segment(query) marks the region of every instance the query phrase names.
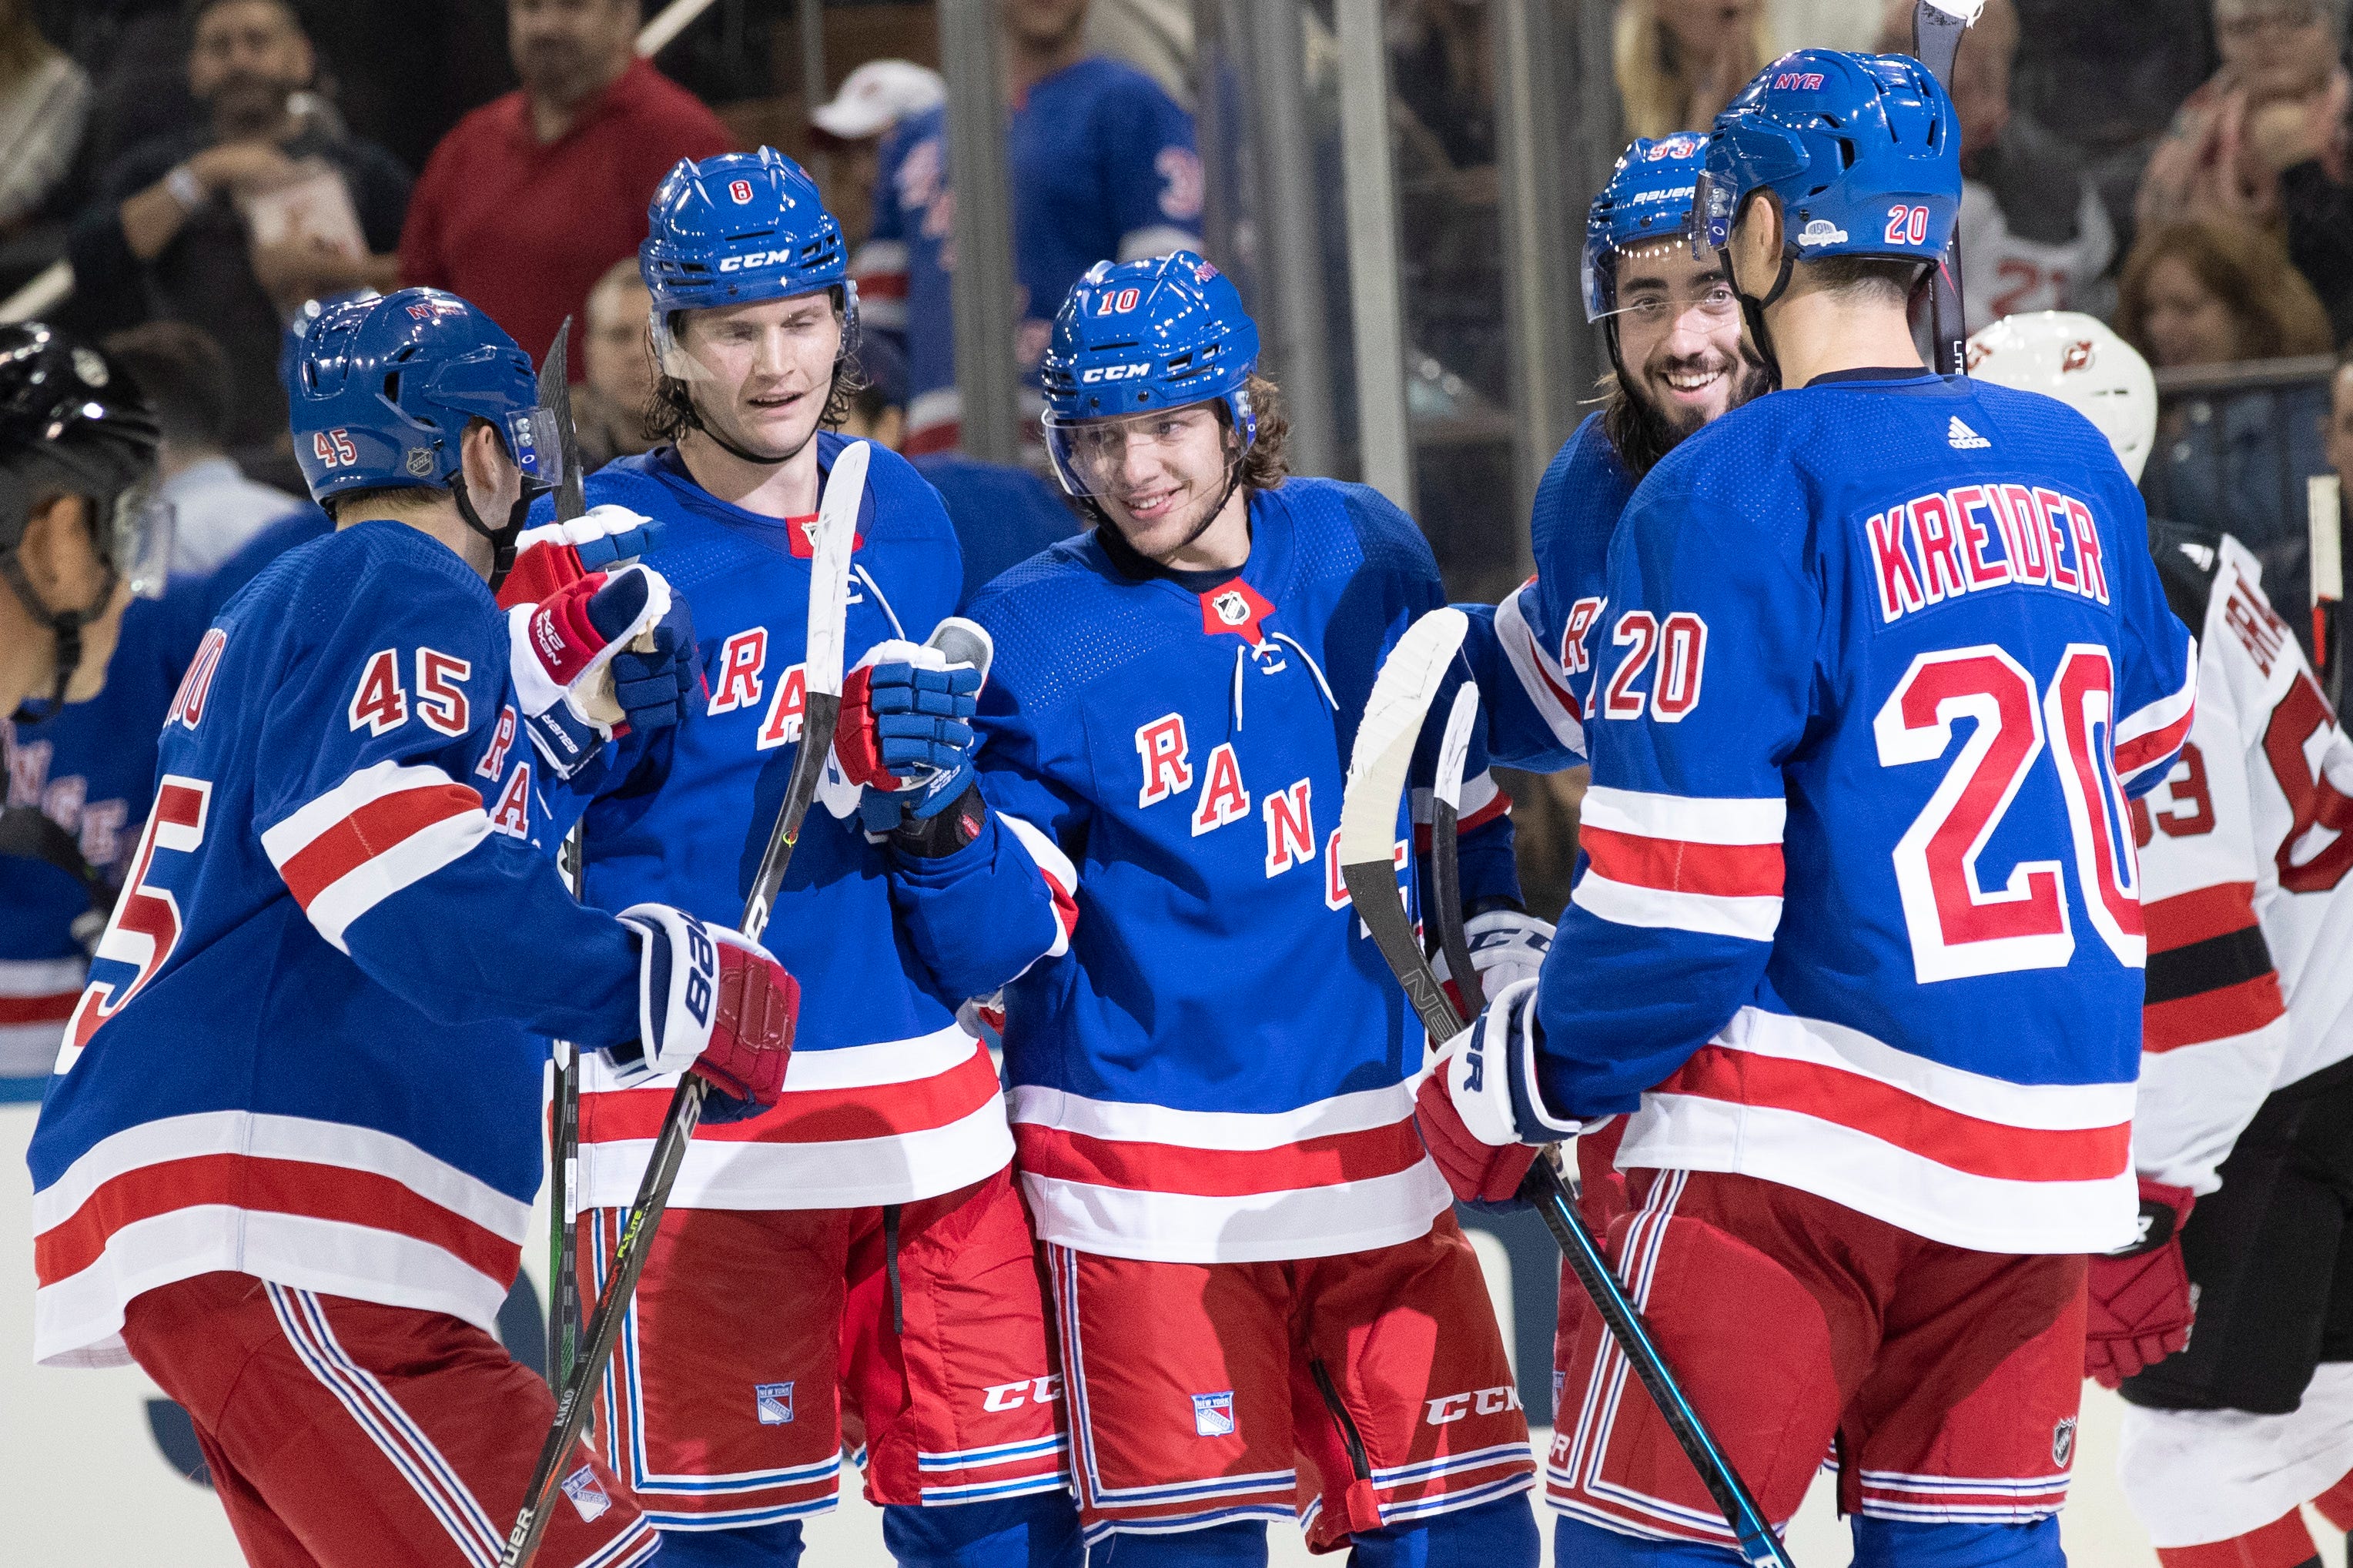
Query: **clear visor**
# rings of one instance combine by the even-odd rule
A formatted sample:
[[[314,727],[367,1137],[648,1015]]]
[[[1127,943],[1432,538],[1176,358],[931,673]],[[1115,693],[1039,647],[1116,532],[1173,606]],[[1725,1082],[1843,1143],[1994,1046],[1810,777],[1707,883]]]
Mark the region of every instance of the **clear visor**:
[[[1114,498],[1154,481],[1179,461],[1180,452],[1198,450],[1205,425],[1222,444],[1223,433],[1214,403],[1195,403],[1173,408],[1108,418],[1062,421],[1050,411],[1042,418],[1046,446],[1066,492],[1083,499]]]
[[[106,542],[110,563],[135,596],[151,599],[160,597],[164,589],[175,532],[176,512],[172,503],[159,499],[153,482],[132,487],[116,497]]]
[[[1618,251],[1608,299],[1588,298],[1588,319],[1596,322],[1615,318],[1620,324],[1663,331],[1696,313],[1703,331],[1737,321],[1741,308],[1717,252],[1685,246],[1681,235]]]
[[[543,405],[508,416],[506,432],[510,452],[522,472],[526,491],[534,494],[554,489],[563,482],[563,447],[556,415]]]
[[[1694,203],[1694,216],[1690,233],[1691,250],[1695,258],[1709,261],[1728,247],[1737,195],[1729,184],[1717,179],[1712,171],[1703,170],[1696,178]]]

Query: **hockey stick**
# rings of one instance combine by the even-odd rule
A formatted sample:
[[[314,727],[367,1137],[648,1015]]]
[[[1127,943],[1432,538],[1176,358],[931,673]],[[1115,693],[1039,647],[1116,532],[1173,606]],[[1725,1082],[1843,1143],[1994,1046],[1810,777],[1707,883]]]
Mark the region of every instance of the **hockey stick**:
[[[754,941],[763,935],[831,750],[839,714],[849,569],[871,449],[862,440],[841,448],[825,487],[814,531],[805,659],[806,701],[796,763],[738,927]],[[588,1416],[588,1390],[601,1376],[611,1356],[702,1108],[708,1080],[690,1072],[681,1077],[628,1220],[611,1257],[612,1270],[588,1321],[582,1352],[560,1394],[554,1426],[544,1442],[501,1560],[501,1568],[525,1568],[547,1527],[547,1512]]]
[[[1461,794],[1471,730],[1477,717],[1479,700],[1476,683],[1466,679],[1458,689],[1443,731],[1432,792],[1430,838],[1433,910],[1440,943],[1465,1016],[1475,1017],[1484,1006],[1483,990],[1472,963],[1464,926],[1458,843]]]
[[[547,1374],[551,1389],[561,1391],[573,1367],[580,1315],[572,1195],[576,1184],[579,1105],[579,1053],[571,1041],[552,1041],[554,1067],[550,1141],[550,1201],[551,1219]],[[561,479],[552,500],[557,522],[569,521],[586,513],[585,493],[579,473],[577,441],[568,385],[568,340],[572,319],[566,316],[539,369],[539,402],[555,416]],[[558,861],[575,900],[581,900],[585,883],[585,851],[578,821],[565,834]]]
[[[1412,931],[1397,885],[1393,837],[1415,746],[1446,671],[1467,631],[1467,618],[1451,608],[1430,612],[1414,624],[1391,651],[1377,675],[1357,733],[1343,802],[1339,847],[1343,877],[1351,900],[1434,1043],[1450,1040],[1463,1028]],[[1574,1273],[1736,1536],[1736,1550],[1755,1568],[1795,1568],[1750,1491],[1683,1391],[1599,1247],[1573,1208],[1555,1145],[1533,1165],[1521,1193],[1543,1214]]]
[[[1957,216],[1954,232],[1930,279],[1929,313],[1936,372],[1941,375],[1966,374],[1966,325]],[[1986,0],[1916,0],[1914,19],[1914,55],[1941,84],[1950,89],[1957,53],[1965,31],[1980,15]]]

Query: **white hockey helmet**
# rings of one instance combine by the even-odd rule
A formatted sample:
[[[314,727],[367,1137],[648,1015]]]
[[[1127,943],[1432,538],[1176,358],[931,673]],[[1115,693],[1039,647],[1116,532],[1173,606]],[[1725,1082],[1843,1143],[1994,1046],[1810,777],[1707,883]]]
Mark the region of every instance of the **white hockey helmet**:
[[[2105,436],[2129,477],[2137,483],[2154,444],[2158,413],[2154,374],[2140,354],[2107,326],[2090,315],[2073,311],[2045,311],[2007,316],[1972,335],[1967,342],[1968,374],[2011,388],[2042,393],[2063,401],[2084,416]]]

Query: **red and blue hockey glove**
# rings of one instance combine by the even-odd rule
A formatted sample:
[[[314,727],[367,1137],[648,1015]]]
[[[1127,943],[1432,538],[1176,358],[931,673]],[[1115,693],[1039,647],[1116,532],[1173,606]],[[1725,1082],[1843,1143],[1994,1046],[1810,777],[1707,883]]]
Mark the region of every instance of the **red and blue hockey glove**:
[[[869,831],[884,832],[897,826],[902,815],[924,823],[956,802],[972,784],[978,738],[972,725],[983,677],[971,664],[950,664],[939,649],[895,639],[871,647],[844,681],[840,720],[835,741],[835,755],[844,777],[866,792],[860,809]]]
[[[1544,1109],[1535,1088],[1536,981],[1518,981],[1497,993],[1470,1028],[1448,1042],[1416,1089],[1416,1120],[1423,1142],[1459,1201],[1476,1206],[1512,1208],[1539,1147],[1577,1134],[1582,1123],[1555,1118]]]
[[[2084,1373],[2110,1389],[2188,1344],[2196,1305],[2180,1248],[2179,1233],[2194,1205],[2195,1196],[2188,1188],[2158,1183],[2144,1177],[2140,1180],[2140,1237],[2129,1247],[2090,1259]]]
[[[741,1120],[776,1103],[781,1095],[795,1036],[800,994],[797,982],[758,943],[732,931],[709,926],[685,911],[662,904],[640,902],[617,916],[638,937],[640,963],[639,1038],[607,1047],[606,1053],[623,1086],[665,1073],[692,1072],[710,1082],[702,1120],[714,1123]]]
[[[1494,909],[1472,916],[1464,924],[1464,936],[1482,996],[1493,996],[1515,982],[1536,978],[1554,935],[1554,926],[1516,909]],[[1462,999],[1441,952],[1433,958],[1433,968],[1459,1012]]]
[[[624,507],[608,503],[596,507],[569,522],[549,523],[528,529],[518,537],[515,563],[498,591],[497,601],[501,610],[543,601],[590,574],[645,553],[660,541],[662,524]]]
[[[633,564],[610,574],[590,574],[538,604],[518,605],[509,612],[512,671],[535,751],[558,778],[569,778],[586,765],[629,715],[615,696],[612,660],[631,640],[661,626],[671,610],[672,595],[665,580],[650,568]],[[691,646],[681,654],[674,636],[670,662],[692,659]],[[683,703],[673,691],[670,702]]]

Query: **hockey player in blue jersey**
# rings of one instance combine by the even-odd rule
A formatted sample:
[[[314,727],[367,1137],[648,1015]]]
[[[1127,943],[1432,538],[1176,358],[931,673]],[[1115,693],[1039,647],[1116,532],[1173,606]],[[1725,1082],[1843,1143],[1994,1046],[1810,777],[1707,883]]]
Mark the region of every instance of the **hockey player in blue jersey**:
[[[473,307],[451,295],[417,289],[329,311],[308,339],[293,402],[297,458],[339,531],[281,556],[222,610],[165,718],[155,803],[65,1038],[28,1154],[35,1191],[35,1354],[55,1365],[139,1364],[188,1412],[247,1560],[271,1568],[471,1568],[496,1556],[554,1411],[550,1393],[495,1337],[540,1178],[538,1111],[549,1035],[602,1050],[618,1072],[703,1074],[723,1110],[775,1099],[790,1048],[795,983],[759,946],[659,902],[608,915],[575,903],[552,864],[571,752],[594,764],[608,699],[638,731],[676,724],[691,649],[659,578],[641,568],[591,576],[502,620],[488,590],[556,452],[526,355]],[[598,1458],[570,1474],[538,1561],[580,1568],[644,1563],[659,1542]]]
[[[1535,575],[1499,606],[1470,605],[1471,629],[1464,647],[1488,706],[1491,760],[1498,764],[1551,773],[1586,761],[1585,726],[1592,718],[1593,637],[1600,616],[1608,543],[1633,489],[1667,452],[1691,433],[1767,389],[1769,382],[1745,330],[1720,255],[1691,245],[1694,187],[1704,165],[1705,135],[1687,132],[1632,142],[1589,207],[1580,274],[1587,320],[1599,327],[1612,366],[1600,410],[1586,417],[1552,461],[1539,484],[1530,521]]]
[[[776,1110],[692,1140],[637,1295],[628,1345],[597,1413],[624,1482],[667,1535],[667,1563],[786,1565],[799,1560],[801,1518],[833,1508],[844,1451],[863,1455],[867,1497],[885,1507],[884,1540],[905,1564],[1075,1564],[1078,1552],[1034,1243],[1008,1168],[1013,1150],[994,1063],[895,927],[885,851],[862,832],[853,787],[810,811],[766,934],[805,988],[797,1067]],[[590,476],[586,498],[648,514],[662,531],[644,558],[694,600],[707,691],[678,728],[629,750],[584,822],[586,897],[610,909],[659,898],[716,921],[739,912],[800,747],[814,513],[845,444],[819,423],[847,406],[857,310],[838,226],[800,167],[769,150],[681,163],[654,195],[640,262],[652,298],[663,445]],[[877,648],[896,649],[901,672],[961,593],[961,555],[937,496],[902,458],[871,448],[842,647],[848,663],[843,742],[871,709]],[[638,1185],[669,1091],[617,1083],[592,1060],[582,1079],[580,1256],[591,1292]]]
[[[1298,1517],[1316,1550],[1350,1547],[1358,1564],[1530,1564],[1536,1560],[1525,1419],[1474,1258],[1412,1127],[1408,1079],[1423,1060],[1422,1033],[1348,903],[1335,859],[1345,763],[1380,659],[1409,625],[1444,596],[1430,550],[1408,517],[1369,488],[1285,475],[1285,422],[1257,362],[1260,339],[1229,279],[1191,252],[1091,269],[1060,307],[1046,363],[1048,450],[1098,525],[1000,576],[969,607],[995,638],[996,662],[977,702],[976,780],[950,808],[892,831],[895,894],[930,969],[970,995],[1006,988],[1006,1069],[1021,1175],[1050,1259],[1080,1503],[1100,1562],[1264,1563],[1266,1520]],[[1504,804],[1489,784],[1463,838],[1464,897],[1516,901]],[[953,714],[941,715],[936,743],[970,745]],[[1397,862],[1409,880],[1415,860],[1402,812]]]
[[[1924,372],[1906,323],[1906,298],[1946,247],[1959,195],[1957,121],[1945,90],[1913,59],[1800,50],[1768,66],[1715,122],[1699,206],[1780,390],[1689,437],[1641,482],[1609,548],[1580,876],[1538,984],[1504,989],[1419,1091],[1422,1131],[1461,1194],[1509,1195],[1534,1150],[1600,1116],[1633,1112],[1620,1156],[1638,1207],[1609,1228],[1609,1248],[1672,1364],[1777,1526],[1787,1522],[1833,1441],[1859,1563],[2056,1563],[2083,1359],[2084,1257],[2133,1240],[2140,1207],[2129,1152],[2146,952],[2126,801],[2162,780],[2191,720],[2195,649],[2158,584],[2139,497],[2096,428],[2056,401]],[[1600,1563],[1733,1563],[1730,1529],[1599,1331],[1573,1347],[1551,1461],[1562,1559]]]

